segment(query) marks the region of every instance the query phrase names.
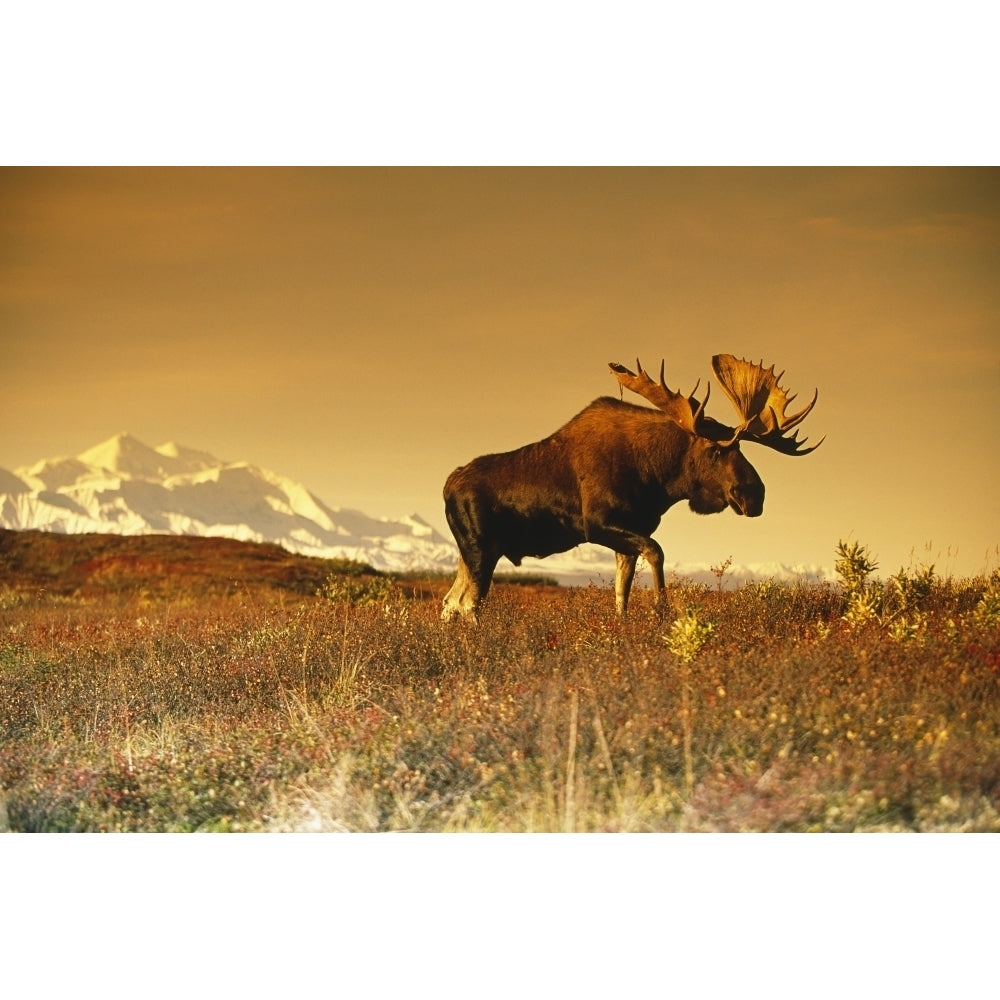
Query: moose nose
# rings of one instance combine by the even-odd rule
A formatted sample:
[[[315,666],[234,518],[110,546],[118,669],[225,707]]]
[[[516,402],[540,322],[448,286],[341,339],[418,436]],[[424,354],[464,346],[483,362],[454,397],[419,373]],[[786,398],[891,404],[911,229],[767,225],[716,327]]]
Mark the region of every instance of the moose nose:
[[[746,516],[751,517],[759,517],[763,512],[764,496],[762,489],[758,491],[754,490],[749,491],[745,494],[744,509]]]
[[[735,490],[731,498],[731,505],[738,514],[749,517],[759,517],[763,512],[763,493],[753,490]]]

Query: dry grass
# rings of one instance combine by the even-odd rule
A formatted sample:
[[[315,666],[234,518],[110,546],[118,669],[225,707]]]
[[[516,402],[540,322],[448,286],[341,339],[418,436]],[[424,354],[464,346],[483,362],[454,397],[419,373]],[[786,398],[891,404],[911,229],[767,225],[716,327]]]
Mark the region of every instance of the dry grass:
[[[446,581],[396,581],[353,575],[351,588],[328,580],[318,597],[284,586],[233,581],[219,588],[176,574],[156,589],[135,580],[71,594],[8,586],[0,597],[0,820],[14,830],[802,831],[806,830],[1000,830],[1000,633],[995,620],[978,613],[988,581],[936,582],[921,601],[922,626],[910,635],[844,622],[846,595],[831,587],[749,586],[733,592],[676,585],[669,613],[656,615],[642,590],[626,623],[615,621],[608,589],[497,586],[477,627],[441,624],[437,612]],[[672,623],[690,617],[715,629],[688,660],[671,643]]]

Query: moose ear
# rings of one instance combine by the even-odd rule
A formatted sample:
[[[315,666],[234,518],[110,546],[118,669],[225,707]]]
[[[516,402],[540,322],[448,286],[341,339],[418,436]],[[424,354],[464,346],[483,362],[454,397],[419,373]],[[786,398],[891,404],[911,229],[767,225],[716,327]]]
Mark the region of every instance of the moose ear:
[[[679,425],[692,433],[698,433],[697,428],[703,414],[705,404],[708,399],[708,393],[703,401],[699,404],[694,395],[700,384],[700,379],[688,397],[669,389],[665,384],[664,375],[665,362],[661,361],[659,383],[655,382],[642,368],[638,358],[636,360],[638,375],[619,363],[609,363],[609,368],[623,387],[640,395],[669,416]]]

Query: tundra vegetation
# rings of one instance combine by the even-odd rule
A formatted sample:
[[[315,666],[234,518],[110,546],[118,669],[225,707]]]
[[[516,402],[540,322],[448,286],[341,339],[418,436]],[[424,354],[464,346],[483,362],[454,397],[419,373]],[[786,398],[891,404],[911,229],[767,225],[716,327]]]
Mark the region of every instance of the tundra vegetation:
[[[363,566],[292,557],[279,549],[211,539],[70,537],[0,531],[0,825],[15,831],[944,831],[1000,829],[1000,574],[961,580],[938,577],[930,567],[911,567],[881,581],[876,556],[858,542],[837,546],[838,585],[791,585],[773,581],[709,587],[673,579],[658,610],[650,589],[637,589],[628,618],[615,616],[604,585],[578,589],[500,580],[477,625],[445,626],[438,617],[448,580],[381,576]]]

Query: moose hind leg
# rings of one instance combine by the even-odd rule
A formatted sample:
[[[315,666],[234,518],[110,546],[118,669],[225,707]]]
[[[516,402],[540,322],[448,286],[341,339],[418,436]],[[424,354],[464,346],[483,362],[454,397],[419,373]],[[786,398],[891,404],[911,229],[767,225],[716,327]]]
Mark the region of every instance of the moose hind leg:
[[[449,621],[461,617],[477,623],[479,609],[489,590],[494,570],[499,557],[488,555],[480,555],[467,561],[465,556],[460,556],[456,580],[443,600],[442,620]]]
[[[491,539],[491,530],[479,498],[474,495],[463,497],[451,487],[451,478],[445,486],[445,515],[459,549],[460,555],[456,580],[444,600],[442,619],[447,620],[462,617],[476,621],[479,608],[490,587],[492,576],[500,555]]]
[[[451,621],[461,617],[476,621],[478,605],[481,599],[478,586],[474,576],[469,570],[464,558],[460,557],[455,581],[443,600],[443,609],[441,615],[442,621]]]

